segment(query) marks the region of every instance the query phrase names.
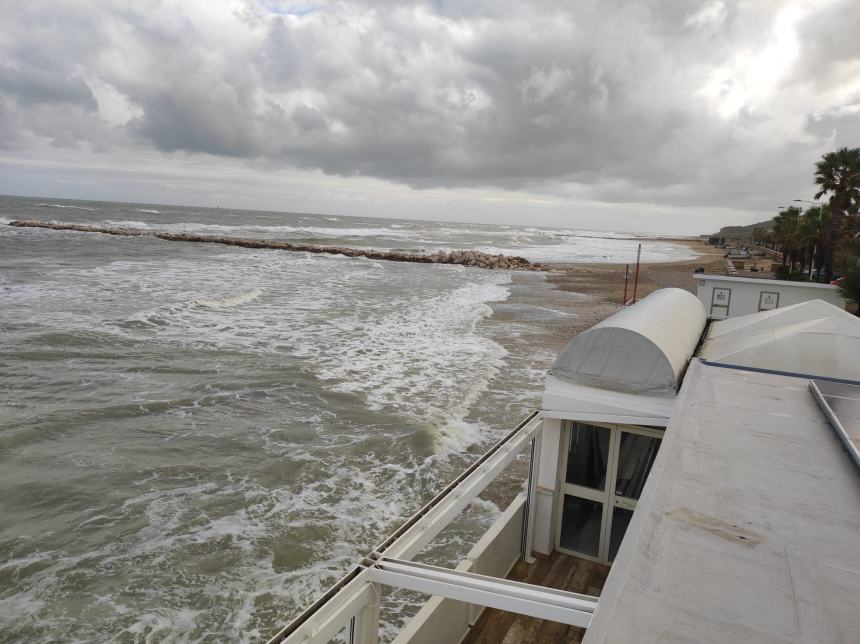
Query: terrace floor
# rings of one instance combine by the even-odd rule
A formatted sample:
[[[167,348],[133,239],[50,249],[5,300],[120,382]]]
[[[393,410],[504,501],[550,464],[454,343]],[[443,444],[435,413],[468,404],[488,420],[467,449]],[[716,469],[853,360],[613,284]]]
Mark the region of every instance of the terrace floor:
[[[480,617],[463,640],[462,644],[510,644],[538,642],[543,643],[579,643],[585,634],[585,629],[489,608],[484,610]],[[539,558],[533,565],[520,560],[508,576],[510,580],[528,583],[595,596],[599,596],[609,572],[610,567],[560,553],[556,551],[549,556]]]

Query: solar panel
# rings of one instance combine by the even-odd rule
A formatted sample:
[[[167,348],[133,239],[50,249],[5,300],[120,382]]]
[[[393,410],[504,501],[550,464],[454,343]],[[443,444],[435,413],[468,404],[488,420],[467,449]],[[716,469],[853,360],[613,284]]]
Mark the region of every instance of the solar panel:
[[[845,446],[858,468],[860,468],[860,384],[852,384],[818,380],[811,380],[809,386],[816,400]]]

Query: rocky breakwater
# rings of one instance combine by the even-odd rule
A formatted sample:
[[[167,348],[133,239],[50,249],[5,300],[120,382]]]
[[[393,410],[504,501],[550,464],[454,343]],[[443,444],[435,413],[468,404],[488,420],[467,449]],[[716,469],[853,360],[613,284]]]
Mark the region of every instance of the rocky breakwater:
[[[459,264],[491,269],[516,270],[543,270],[542,264],[533,263],[523,257],[500,254],[496,255],[474,250],[457,250],[452,252],[438,251],[426,257],[433,263]]]
[[[125,227],[66,223],[35,220],[18,220],[10,222],[10,226],[40,228],[62,231],[72,231],[97,233],[129,237],[153,237],[169,241],[211,243],[259,249],[274,249],[369,258],[378,260],[421,263],[454,264],[499,270],[522,270],[531,271],[544,270],[540,264],[531,262],[521,257],[489,254],[474,250],[438,251],[432,254],[413,253],[398,251],[363,249],[345,247],[302,244],[273,240],[254,239],[224,236],[164,232]]]

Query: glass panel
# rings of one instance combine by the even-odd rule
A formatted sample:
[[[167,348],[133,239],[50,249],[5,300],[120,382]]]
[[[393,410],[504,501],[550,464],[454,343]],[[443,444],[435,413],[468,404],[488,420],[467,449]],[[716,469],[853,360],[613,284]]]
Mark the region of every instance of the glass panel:
[[[622,432],[621,436],[615,494],[619,496],[635,499],[639,498],[659,449],[660,439],[627,432]]]
[[[624,508],[614,507],[613,512],[608,558],[610,562],[614,560],[633,515],[632,511]]]
[[[576,423],[571,428],[567,462],[566,482],[572,484],[600,490],[604,490],[607,466],[610,432],[608,428]]]
[[[564,495],[560,541],[560,546],[566,549],[595,557],[598,556],[602,517],[602,503],[568,495]]]

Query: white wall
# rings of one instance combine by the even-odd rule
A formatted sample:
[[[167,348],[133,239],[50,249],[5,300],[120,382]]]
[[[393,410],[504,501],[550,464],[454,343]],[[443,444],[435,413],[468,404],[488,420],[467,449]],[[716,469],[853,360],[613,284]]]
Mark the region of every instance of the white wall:
[[[778,308],[816,299],[820,299],[837,306],[841,308],[845,308],[845,299],[840,295],[837,287],[829,285],[778,280],[727,277],[710,275],[693,275],[697,282],[697,295],[710,319],[726,319],[759,312],[762,292],[778,294]],[[725,307],[714,306],[714,288],[730,290],[728,312]]]
[[[557,486],[559,456],[561,447],[562,421],[557,419],[548,419],[544,418],[540,457],[537,475],[533,542],[532,547],[535,552],[546,555],[550,554],[554,549],[554,523],[555,493]]]

